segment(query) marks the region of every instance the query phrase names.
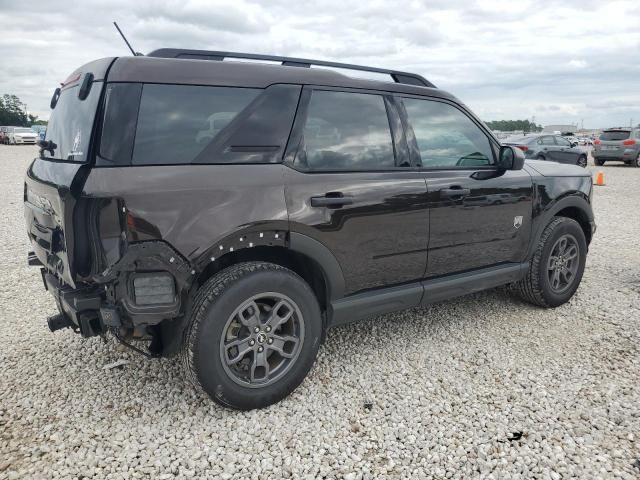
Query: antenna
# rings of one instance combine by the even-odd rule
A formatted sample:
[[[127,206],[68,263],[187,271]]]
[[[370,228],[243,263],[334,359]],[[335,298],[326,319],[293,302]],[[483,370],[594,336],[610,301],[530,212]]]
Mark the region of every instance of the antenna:
[[[134,51],[134,50],[118,25],[115,21],[113,23],[116,28],[127,46],[131,51],[134,56],[143,56],[143,54],[139,52]]]

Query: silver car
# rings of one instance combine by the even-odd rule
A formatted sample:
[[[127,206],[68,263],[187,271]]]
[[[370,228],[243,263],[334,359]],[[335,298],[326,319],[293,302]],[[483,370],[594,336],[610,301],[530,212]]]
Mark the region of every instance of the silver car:
[[[636,167],[640,167],[640,127],[634,128],[618,128],[608,129],[603,132],[598,139],[594,141],[594,149],[592,153],[596,165],[602,166],[607,161],[622,161],[626,164]]]

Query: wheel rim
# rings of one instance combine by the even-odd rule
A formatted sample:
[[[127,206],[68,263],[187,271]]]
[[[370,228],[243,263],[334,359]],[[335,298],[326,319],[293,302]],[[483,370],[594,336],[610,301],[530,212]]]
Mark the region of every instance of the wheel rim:
[[[267,292],[253,296],[242,303],[232,314],[226,322],[220,344],[220,352],[223,368],[233,381],[246,387],[257,388],[267,386],[277,381],[291,369],[299,356],[304,338],[304,320],[299,308],[295,302],[285,295],[273,292]]]
[[[561,294],[568,290],[574,284],[577,274],[580,260],[579,255],[579,246],[575,236],[568,234],[563,235],[555,242],[548,260],[548,277],[550,286],[553,292],[557,294]]]

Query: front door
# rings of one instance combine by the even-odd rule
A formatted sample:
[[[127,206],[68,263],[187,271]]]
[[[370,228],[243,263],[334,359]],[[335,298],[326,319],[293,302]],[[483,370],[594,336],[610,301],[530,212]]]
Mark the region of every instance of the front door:
[[[344,277],[346,294],[378,287],[395,285],[421,279],[426,266],[428,229],[427,192],[424,178],[411,169],[398,113],[391,99],[379,94],[306,87],[304,91],[287,155],[287,163],[292,167],[285,175],[285,194],[291,231],[310,236],[328,248],[340,264]]]
[[[417,157],[416,161],[427,183],[430,216],[427,277],[447,275],[496,265],[521,262],[525,257],[531,230],[532,202],[532,179],[526,171],[499,171],[496,167],[496,155],[497,147],[479,124],[458,106],[446,102],[404,97],[402,101],[404,107],[402,111],[408,133],[407,137]]]

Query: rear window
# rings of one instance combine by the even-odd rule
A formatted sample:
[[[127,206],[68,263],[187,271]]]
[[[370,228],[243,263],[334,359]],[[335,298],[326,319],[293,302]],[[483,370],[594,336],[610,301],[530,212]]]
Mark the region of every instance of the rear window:
[[[52,150],[43,151],[43,157],[79,162],[87,161],[89,143],[101,90],[102,82],[94,82],[88,96],[83,100],[78,99],[78,85],[63,90],[54,108],[51,113],[47,128],[45,140],[53,142],[54,146]]]
[[[220,133],[230,122],[254,100],[262,90],[242,88],[145,84],[142,89],[132,160],[134,165],[191,163]]]
[[[606,131],[601,134],[600,140],[609,141],[614,141],[625,140],[630,137],[630,131],[618,130],[620,131]]]

